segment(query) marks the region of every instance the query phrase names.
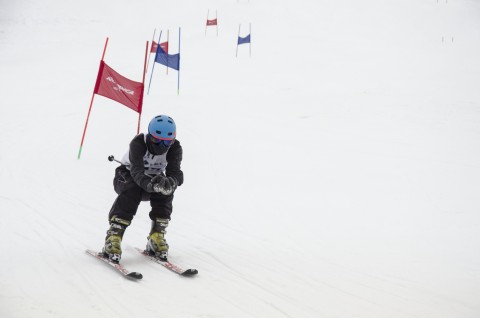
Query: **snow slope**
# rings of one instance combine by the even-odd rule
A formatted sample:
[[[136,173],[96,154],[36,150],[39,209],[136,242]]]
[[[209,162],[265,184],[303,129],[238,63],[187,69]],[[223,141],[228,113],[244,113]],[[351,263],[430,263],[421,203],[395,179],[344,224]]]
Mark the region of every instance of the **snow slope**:
[[[480,124],[480,2],[471,0],[363,0],[230,1],[210,0],[144,1],[2,0],[0,4],[0,83],[3,91],[0,124],[0,258],[0,317],[362,317],[476,318],[480,316]],[[172,221],[168,233],[172,261],[199,269],[200,274],[192,279],[177,277],[137,255],[133,247],[144,247],[150,226],[148,202],[143,204],[124,237],[122,262],[131,269],[144,273],[144,279],[135,284],[83,253],[88,248],[101,249],[107,226],[107,214],[115,197],[111,184],[115,165],[106,160],[108,155],[122,156],[136,131],[137,117],[132,110],[96,95],[81,160],[76,157],[106,36],[110,39],[104,60],[122,75],[140,82],[146,41],[151,41],[153,30],[170,30],[171,53],[176,53],[179,25],[182,29],[180,95],[176,94],[177,72],[156,65],[150,94],[145,96],[142,131],[152,116],[165,112],[175,118],[184,151],[185,184],[177,190]],[[235,55],[239,23],[244,31],[252,22],[252,58],[244,44]],[[218,10],[219,36],[210,28],[205,36],[206,11]]]

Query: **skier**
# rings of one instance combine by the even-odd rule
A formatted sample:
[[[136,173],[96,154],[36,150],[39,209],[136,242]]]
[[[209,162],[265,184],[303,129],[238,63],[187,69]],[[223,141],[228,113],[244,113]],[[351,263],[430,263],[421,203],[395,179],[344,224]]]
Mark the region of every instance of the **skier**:
[[[118,195],[108,215],[110,225],[102,252],[105,257],[116,263],[120,261],[122,252],[121,244],[124,233],[134,217],[141,201],[150,201],[151,209],[149,216],[152,221],[150,233],[148,237],[146,251],[151,255],[166,261],[169,247],[165,239],[166,229],[169,223],[172,211],[172,203],[176,188],[183,183],[183,173],[181,169],[182,153],[182,147],[176,137],[176,126],[174,120],[166,115],[160,115],[153,118],[148,125],[148,134],[139,133],[130,143],[129,150],[122,159],[122,165],[116,168],[113,182],[115,191]]]

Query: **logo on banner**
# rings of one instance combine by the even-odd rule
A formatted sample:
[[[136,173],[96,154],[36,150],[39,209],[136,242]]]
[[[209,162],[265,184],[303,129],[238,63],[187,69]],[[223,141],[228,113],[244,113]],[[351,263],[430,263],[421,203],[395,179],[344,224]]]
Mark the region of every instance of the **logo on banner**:
[[[111,82],[115,84],[117,86],[115,87],[114,85],[113,89],[118,91],[122,91],[128,94],[133,95],[134,95],[135,92],[132,90],[125,88],[119,84],[115,82],[115,80],[110,76],[106,78],[106,80]]]

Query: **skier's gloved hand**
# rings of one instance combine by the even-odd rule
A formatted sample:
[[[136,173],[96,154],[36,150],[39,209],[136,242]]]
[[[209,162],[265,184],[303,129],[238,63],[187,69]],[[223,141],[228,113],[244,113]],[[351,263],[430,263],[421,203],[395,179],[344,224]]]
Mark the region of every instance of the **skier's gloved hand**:
[[[147,191],[150,192],[155,192],[160,193],[164,195],[172,195],[175,190],[177,186],[177,182],[175,178],[171,177],[167,177],[163,175],[157,175],[151,179],[151,181],[147,186]]]
[[[162,192],[163,189],[165,185],[168,181],[167,177],[166,177],[162,175],[157,175],[151,179],[150,183],[148,183],[147,188],[147,192]]]
[[[176,187],[176,183],[174,179],[170,177],[166,177],[166,179],[162,188],[161,190],[160,188],[160,193],[162,193],[164,195],[170,195],[174,192]]]
[[[161,188],[162,188],[160,184],[156,183],[155,184],[151,183],[148,183],[147,186],[147,192],[151,193],[156,192],[160,192]]]
[[[159,192],[162,194],[167,196],[172,194],[174,190],[171,186],[166,184],[167,185],[165,185],[161,188]]]

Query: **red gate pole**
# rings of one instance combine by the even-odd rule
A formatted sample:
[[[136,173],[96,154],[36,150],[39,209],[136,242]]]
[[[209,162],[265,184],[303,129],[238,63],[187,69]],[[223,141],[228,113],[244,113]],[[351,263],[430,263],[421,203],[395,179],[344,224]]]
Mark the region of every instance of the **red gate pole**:
[[[143,99],[145,87],[145,78],[147,67],[147,56],[149,56],[148,51],[149,43],[147,40],[146,45],[146,50],[145,55],[144,68],[142,82],[143,86],[142,95],[142,105],[140,109],[139,110],[139,114],[137,130],[137,134],[139,134],[140,129],[141,115],[143,108]]]
[[[77,159],[80,159],[81,154],[83,146],[85,136],[87,128],[90,115],[94,99],[95,91],[95,87],[94,89],[94,93],[93,91],[92,96],[88,112],[87,117],[84,128],[80,146]],[[107,36],[106,40],[102,56],[101,61],[102,62],[103,61],[106,50],[108,43],[109,38]],[[97,78],[98,80],[98,76],[97,74]],[[99,71],[100,73],[100,68]]]

